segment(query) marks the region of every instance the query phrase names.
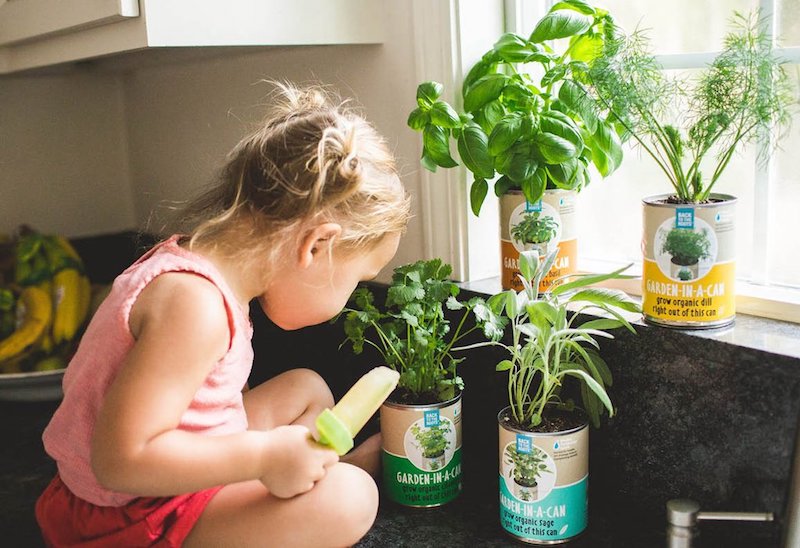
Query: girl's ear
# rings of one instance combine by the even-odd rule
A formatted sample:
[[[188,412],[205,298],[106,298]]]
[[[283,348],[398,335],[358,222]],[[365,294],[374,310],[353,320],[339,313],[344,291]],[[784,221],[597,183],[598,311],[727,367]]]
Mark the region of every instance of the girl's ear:
[[[315,258],[319,258],[321,253],[323,253],[331,247],[335,238],[341,234],[342,230],[341,226],[336,223],[323,223],[309,230],[303,238],[299,250],[298,260],[300,268],[307,268],[311,266]]]

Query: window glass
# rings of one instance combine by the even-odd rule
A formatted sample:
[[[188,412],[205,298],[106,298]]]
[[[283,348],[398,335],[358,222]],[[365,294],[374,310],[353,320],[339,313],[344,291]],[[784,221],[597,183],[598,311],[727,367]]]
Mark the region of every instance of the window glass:
[[[641,241],[643,229],[642,216],[642,200],[647,197],[670,193],[672,188],[665,175],[650,157],[638,147],[626,147],[624,163],[615,173],[604,180],[595,172],[591,184],[581,192],[579,200],[579,244],[581,257],[590,260],[607,260],[626,263],[642,261]],[[737,277],[745,279],[750,277],[753,258],[753,211],[755,170],[754,166],[755,158],[752,150],[745,150],[732,159],[723,175],[714,187],[716,192],[733,195],[737,198]]]
[[[653,52],[658,54],[720,51],[723,38],[730,29],[730,23],[734,10],[745,13],[755,10],[758,6],[758,0],[674,0],[663,2],[636,0],[606,0],[600,3],[612,14],[619,25],[629,34],[638,28],[645,31],[653,46]],[[786,5],[784,9],[798,13],[797,0],[783,0]]]
[[[800,1],[796,0],[779,0],[777,8],[778,17],[777,34],[779,45],[784,46],[800,46]]]
[[[780,143],[780,150],[774,154],[773,185],[770,203],[770,242],[768,258],[771,283],[800,287],[800,238],[797,233],[800,228],[800,171],[797,167],[797,159],[800,148],[800,120],[796,119],[789,133]],[[787,67],[791,74],[799,74],[800,64]]]
[[[646,151],[630,139],[621,167],[604,180],[595,171],[591,184],[581,191],[579,204],[580,212],[579,242],[580,256],[590,260],[611,260],[617,262],[641,262],[642,212],[642,199],[675,192],[666,175]],[[713,193],[733,195],[737,200],[737,277],[745,279],[750,277],[753,260],[754,188],[756,177],[755,145],[740,148],[714,186]],[[665,71],[666,77],[688,83],[689,89],[700,73],[700,69]],[[676,102],[671,109],[671,119],[661,119],[661,124],[672,123],[678,127],[685,127],[686,123],[681,123],[680,113],[685,112],[685,105]],[[715,150],[707,153],[701,165],[705,180],[709,179],[717,165]]]

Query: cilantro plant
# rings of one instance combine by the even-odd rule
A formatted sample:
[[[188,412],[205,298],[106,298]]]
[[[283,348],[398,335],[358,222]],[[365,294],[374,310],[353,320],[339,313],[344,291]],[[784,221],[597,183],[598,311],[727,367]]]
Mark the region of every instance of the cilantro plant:
[[[539,212],[527,212],[519,223],[513,226],[511,230],[511,234],[514,239],[521,243],[539,244],[548,242],[556,236],[559,225],[552,217],[543,215]]]
[[[440,83],[431,81],[419,84],[416,96],[418,107],[409,114],[408,125],[423,135],[422,165],[431,171],[458,166],[450,152],[450,139],[456,140],[459,159],[474,176],[470,191],[470,202],[473,213],[477,216],[488,192],[488,181],[495,179],[494,192],[498,197],[510,189],[521,189],[529,203],[537,202],[547,188],[580,189],[589,183],[589,165],[593,164],[604,178],[613,172],[622,162],[622,148],[615,126],[589,88],[588,71],[601,58],[614,55],[616,28],[609,13],[582,0],[561,0],[541,19],[528,38],[511,33],[503,34],[471,69],[464,79],[462,89],[463,111],[459,112],[441,98],[444,88]]]
[[[460,290],[456,284],[448,279],[453,269],[438,258],[398,267],[394,271],[392,281],[388,289],[385,306],[382,310],[375,306],[373,293],[367,288],[358,288],[351,297],[351,306],[345,309],[344,327],[346,336],[356,354],[360,354],[366,344],[376,348],[388,366],[400,372],[398,387],[412,403],[429,403],[447,401],[463,389],[463,382],[457,373],[457,366],[464,358],[455,358],[452,353],[454,345],[478,329],[492,341],[501,337],[505,321],[491,310],[481,298],[474,297],[463,303],[457,299]],[[460,315],[454,329],[445,314],[445,308]]]
[[[433,458],[442,455],[451,443],[447,436],[452,430],[449,422],[441,422],[440,424],[426,428],[421,428],[418,424],[411,425],[411,432],[418,443],[418,447],[421,451],[424,458]]]

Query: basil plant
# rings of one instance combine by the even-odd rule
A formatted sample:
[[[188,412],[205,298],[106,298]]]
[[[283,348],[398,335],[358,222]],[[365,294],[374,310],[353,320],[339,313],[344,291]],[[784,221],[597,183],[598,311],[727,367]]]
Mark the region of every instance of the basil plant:
[[[596,60],[614,54],[617,31],[610,13],[581,0],[563,0],[556,3],[539,22],[528,38],[512,33],[503,34],[471,69],[464,79],[462,89],[463,111],[459,112],[442,99],[443,85],[433,81],[421,83],[417,90],[417,108],[410,113],[407,125],[423,134],[422,165],[433,172],[439,167],[450,168],[459,165],[450,153],[450,141],[455,139],[460,160],[475,177],[469,192],[472,212],[478,216],[492,180],[495,194],[500,196],[510,189],[521,189],[529,203],[537,202],[547,188],[580,189],[589,183],[589,166],[593,164],[604,178],[613,172],[622,162],[621,142],[614,123],[595,99],[587,75]],[[556,51],[555,45],[564,45],[563,52]],[[534,79],[533,72],[543,76]]]

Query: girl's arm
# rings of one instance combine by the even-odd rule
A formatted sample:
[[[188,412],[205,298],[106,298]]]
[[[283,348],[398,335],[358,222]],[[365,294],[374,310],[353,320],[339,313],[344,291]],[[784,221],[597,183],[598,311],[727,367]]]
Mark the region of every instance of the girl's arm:
[[[301,426],[283,426],[267,432],[248,431],[226,436],[209,436],[176,430],[182,415],[213,366],[227,352],[230,335],[226,311],[220,291],[204,278],[188,273],[161,274],[145,288],[132,309],[129,323],[136,341],[125,363],[108,391],[97,420],[92,445],[92,468],[99,482],[107,488],[142,496],[167,496],[245,480],[259,479],[277,496],[289,497],[308,490],[325,475],[325,467],[338,460],[335,453],[312,442],[308,430]]]

